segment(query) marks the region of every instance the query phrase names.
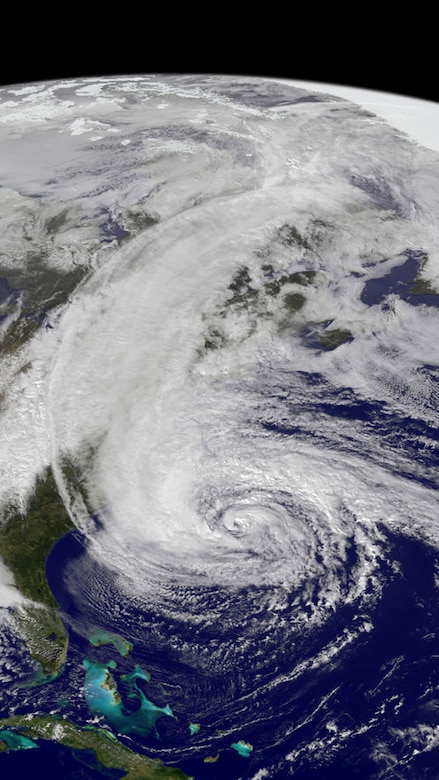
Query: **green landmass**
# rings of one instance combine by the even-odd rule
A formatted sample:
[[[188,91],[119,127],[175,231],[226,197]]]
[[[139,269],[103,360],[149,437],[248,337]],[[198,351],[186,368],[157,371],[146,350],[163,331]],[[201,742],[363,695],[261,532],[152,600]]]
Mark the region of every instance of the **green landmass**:
[[[59,495],[52,470],[48,469],[37,481],[34,493],[25,513],[9,511],[0,530],[0,555],[6,565],[14,575],[16,585],[22,595],[34,603],[22,604],[15,608],[14,612],[21,637],[26,644],[33,659],[40,664],[42,673],[37,681],[52,677],[60,672],[65,660],[68,644],[68,636],[58,613],[58,605],[48,585],[45,570],[45,563],[52,546],[66,533],[75,528]]]
[[[66,208],[47,220],[45,226],[46,230],[48,234],[52,234],[57,233],[60,228],[66,224],[68,216],[68,212]]]
[[[352,334],[349,330],[345,329],[330,329],[332,330],[327,330],[322,333],[319,340],[321,346],[328,350],[332,350],[336,348],[342,344],[352,340]]]
[[[149,681],[149,675],[136,665],[133,673],[122,675],[121,679],[128,688],[127,697],[136,700],[138,706],[134,709],[126,709],[118,689],[116,681],[112,673],[118,666],[114,660],[105,663],[84,659],[83,666],[86,671],[84,694],[89,709],[93,712],[104,716],[108,723],[119,733],[145,735],[153,733],[158,739],[159,735],[155,724],[158,719],[164,716],[175,717],[168,703],[164,708],[158,706],[148,699],[138,683],[138,679]]]
[[[45,574],[45,561],[53,545],[61,536],[74,528],[73,524],[59,495],[55,480],[51,468],[37,481],[34,493],[29,503],[25,514],[19,513],[10,514],[3,526],[0,527],[0,553],[7,566],[13,571],[17,587],[24,596],[48,607],[59,607],[49,587]]]
[[[433,295],[438,296],[439,292],[433,288],[430,282],[419,277],[415,279],[415,283],[410,289],[410,293],[413,295]]]
[[[48,254],[46,250],[27,252],[25,264],[14,269],[0,267],[0,277],[5,278],[12,289],[23,291],[21,299],[20,316],[12,322],[1,340],[1,350],[5,353],[13,352],[28,340],[40,328],[45,316],[51,311],[68,301],[69,297],[88,272],[86,266],[77,266],[72,270],[68,271],[58,270],[48,267],[47,262]],[[3,316],[12,315],[17,305],[14,298],[10,301],[0,305],[0,312]],[[51,219],[48,224],[61,218],[61,214]]]
[[[248,335],[255,331],[258,317],[272,317],[270,299],[277,297],[284,293],[282,302],[289,314],[293,314],[301,310],[306,302],[306,296],[300,291],[291,290],[292,285],[303,288],[312,284],[316,278],[317,272],[312,270],[297,271],[289,274],[285,273],[274,279],[275,269],[271,263],[266,263],[260,267],[265,277],[262,283],[252,279],[248,266],[243,266],[237,271],[228,287],[228,296],[214,318],[214,322],[209,325],[204,340],[203,349],[198,351],[201,356],[207,351],[219,349],[225,346],[228,341],[223,324],[229,312],[241,312],[245,310],[249,318]],[[288,231],[281,242],[286,243]],[[292,236],[296,235],[292,227]]]
[[[113,708],[122,709],[122,701],[115,679],[107,667],[103,680],[99,683],[102,690],[108,694],[108,698]],[[110,660],[108,667],[112,668],[112,664]],[[114,668],[116,665],[114,663]]]
[[[132,643],[124,639],[122,636],[98,629],[94,629],[88,636],[89,642],[94,646],[112,645],[122,656],[127,657],[133,648]]]
[[[298,311],[304,306],[306,299],[302,294],[298,293],[289,293],[284,296],[284,303],[289,311],[294,312]]]
[[[225,345],[226,341],[226,337],[219,329],[210,327],[204,341],[204,350],[211,350],[219,348]]]
[[[235,306],[238,304],[247,304],[250,299],[257,296],[257,290],[252,288],[251,283],[252,281],[250,276],[248,267],[244,266],[236,273],[228,288],[232,292],[232,296],[226,300],[226,306]]]
[[[148,212],[142,211],[127,210],[126,212],[122,213],[122,219],[125,230],[129,233],[129,237],[138,233],[158,223],[159,221],[159,217]]]
[[[90,517],[93,515],[94,510],[89,501],[85,485],[83,474],[87,469],[81,468],[70,459],[63,457],[61,463],[61,467],[64,478],[66,482],[66,486],[70,497],[73,501],[79,494]],[[95,450],[90,446],[87,456],[87,462],[91,463],[95,455]]]
[[[204,763],[214,763],[218,761],[220,757],[220,752],[219,752],[214,756],[208,756],[204,758]]]
[[[296,227],[285,222],[276,232],[276,236],[275,237],[278,242],[286,246],[294,246],[309,250],[313,249],[306,237],[302,235]]]
[[[74,752],[79,751],[78,757],[81,761],[81,752],[86,763],[86,751],[92,751],[100,765],[105,768],[118,769],[126,772],[122,780],[187,780],[188,776],[181,770],[163,765],[161,761],[134,752],[117,740],[115,736],[106,730],[91,726],[79,727],[70,721],[52,716],[34,716],[18,715],[4,719],[0,719],[0,751],[4,752],[9,746],[2,737],[2,730],[13,731],[18,745],[21,737],[27,740],[46,740],[59,743],[69,748]]]
[[[294,284],[302,286],[307,286],[313,283],[317,272],[313,271],[301,271],[279,277],[279,278],[271,280],[265,283],[264,288],[267,293],[272,296],[277,296],[286,284]],[[265,266],[262,268],[274,268],[271,266]],[[268,271],[270,274],[274,271]]]
[[[62,672],[68,649],[68,635],[56,610],[49,608],[30,605],[20,605],[14,609],[17,626],[17,633],[26,646],[32,659],[40,666],[29,685],[39,685],[53,680]]]
[[[418,272],[416,277],[414,281],[414,285],[410,289],[410,293],[413,295],[432,295],[436,296],[439,295],[439,292],[432,286],[431,282],[423,278],[423,273],[425,269],[428,259],[428,255],[424,254],[423,258],[421,260]]]

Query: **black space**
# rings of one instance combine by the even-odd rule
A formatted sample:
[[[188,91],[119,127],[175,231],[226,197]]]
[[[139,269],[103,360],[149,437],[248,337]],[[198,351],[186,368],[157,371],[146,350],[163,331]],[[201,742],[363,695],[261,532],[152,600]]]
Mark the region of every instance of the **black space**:
[[[88,77],[174,73],[206,73],[312,81],[328,85],[329,94],[331,84],[336,84],[409,96],[439,103],[439,82],[420,81],[415,83],[412,78],[405,79],[397,74],[365,74],[362,68],[324,67],[306,66],[299,61],[296,65],[283,66],[281,61],[278,66],[268,59],[265,67],[262,60],[254,62],[233,56],[222,59],[213,57],[199,58],[182,58],[177,61],[172,57],[159,56],[155,57],[146,55],[140,56],[90,58],[74,57],[48,62],[9,63],[0,70],[0,87],[28,83],[52,81],[82,77]]]
[[[436,77],[436,42],[429,43],[429,30],[435,30],[435,24],[414,12],[406,16],[397,8],[390,14],[391,30],[385,30],[385,18],[364,7],[343,11],[332,6],[320,7],[311,4],[298,6],[249,6],[247,10],[213,5],[208,7],[129,5],[111,7],[107,5],[73,5],[61,13],[40,5],[26,7],[8,4],[8,20],[3,32],[5,41],[0,53],[0,86],[65,78],[154,73],[217,73],[305,80],[353,86],[418,97],[439,102],[439,81]]]

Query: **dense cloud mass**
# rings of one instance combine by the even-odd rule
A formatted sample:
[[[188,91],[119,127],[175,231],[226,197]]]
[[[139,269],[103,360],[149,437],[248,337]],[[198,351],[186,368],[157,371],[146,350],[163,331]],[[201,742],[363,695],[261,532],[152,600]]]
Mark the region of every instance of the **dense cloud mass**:
[[[2,334],[5,344],[32,296],[39,300],[47,277],[55,281],[37,329],[15,349],[4,349],[1,384],[0,503],[25,506],[38,474],[51,464],[66,507],[87,544],[81,566],[65,565],[65,587],[98,618],[108,612],[109,597],[135,636],[140,629],[174,660],[176,685],[183,664],[188,671],[190,701],[207,727],[189,745],[181,738],[173,758],[190,761],[221,748],[219,733],[249,735],[255,751],[234,777],[346,777],[421,778],[437,759],[438,724],[434,694],[437,611],[435,601],[439,535],[437,506],[439,235],[439,157],[354,105],[332,97],[258,79],[158,77],[80,81],[5,90],[0,94],[0,189]],[[19,596],[5,571],[0,596],[6,608]],[[136,629],[130,608],[145,615]],[[69,281],[63,301],[55,295]]]

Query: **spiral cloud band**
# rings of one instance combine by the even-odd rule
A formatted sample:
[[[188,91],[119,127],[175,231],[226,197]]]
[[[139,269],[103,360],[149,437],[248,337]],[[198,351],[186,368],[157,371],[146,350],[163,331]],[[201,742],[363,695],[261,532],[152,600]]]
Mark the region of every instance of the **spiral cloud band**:
[[[68,586],[104,614],[107,602],[92,577],[93,561],[105,567],[116,602],[149,611],[144,627],[204,679],[192,696],[208,724],[202,747],[179,746],[183,759],[217,747],[216,729],[256,728],[262,706],[267,706],[264,750],[273,775],[264,775],[264,764],[254,764],[255,777],[286,776],[294,762],[298,778],[313,759],[378,729],[368,753],[378,767],[383,759],[378,722],[387,723],[387,699],[343,727],[342,716],[320,722],[316,714],[344,683],[340,677],[319,697],[306,677],[310,670],[336,669],[352,648],[372,640],[388,585],[404,568],[396,539],[427,547],[434,558],[439,544],[437,485],[439,314],[438,196],[439,158],[362,109],[336,98],[255,79],[168,77],[72,82],[64,91],[53,86],[37,91],[39,111],[29,98],[29,127],[53,140],[53,176],[44,174],[47,161],[31,160],[25,183],[19,172],[4,172],[4,186],[17,191],[31,210],[37,187],[48,215],[55,201],[65,204],[65,226],[46,264],[67,274],[82,261],[88,270],[65,303],[48,314],[45,324],[18,352],[6,357],[3,391],[0,500],[26,502],[38,473],[50,464],[69,514],[86,541],[89,585],[79,569],[65,568]],[[406,725],[395,725],[390,752],[397,763],[410,742]],[[234,679],[226,695],[208,681],[210,675],[224,682],[226,673]],[[430,720],[421,751],[436,732]],[[3,601],[14,598],[5,576]],[[21,137],[23,152],[28,150],[30,130]],[[14,109],[21,117],[25,100]]]

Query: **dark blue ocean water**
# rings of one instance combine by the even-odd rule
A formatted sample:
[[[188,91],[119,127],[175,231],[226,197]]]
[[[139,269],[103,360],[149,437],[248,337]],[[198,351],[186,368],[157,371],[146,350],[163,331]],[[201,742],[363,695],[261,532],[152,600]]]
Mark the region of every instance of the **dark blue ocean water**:
[[[438,454],[439,431],[433,422],[426,421],[423,417],[409,416],[391,407],[385,401],[366,399],[352,389],[335,387],[321,374],[315,373],[296,372],[296,377],[300,377],[300,387],[295,386],[291,392],[275,385],[270,391],[272,403],[257,406],[255,416],[248,422],[253,426],[259,426],[271,433],[281,437],[295,437],[323,448],[354,455],[358,453],[364,440],[364,454],[370,462],[375,462],[397,476],[403,476],[435,489],[439,487]],[[425,365],[419,368],[420,376],[427,379],[434,391],[431,395],[431,409],[435,409],[439,379],[439,369],[435,366]],[[274,410],[280,400],[286,412],[282,418],[276,417]]]
[[[366,582],[364,595],[353,600],[347,599],[358,576],[358,562],[361,552],[353,535],[348,541],[346,556],[335,571],[342,597],[337,608],[328,610],[319,624],[295,623],[298,608],[306,613],[307,603],[300,593],[292,593],[280,621],[270,614],[270,588],[252,586],[233,592],[233,600],[220,587],[186,589],[188,615],[197,606],[206,617],[221,610],[221,620],[188,621],[183,610],[174,615],[122,594],[105,562],[92,559],[77,531],[58,540],[47,561],[47,575],[69,632],[70,644],[66,669],[58,679],[43,687],[23,689],[22,704],[14,693],[16,712],[57,712],[82,725],[93,720],[84,696],[84,658],[116,666],[114,673],[128,716],[137,707],[121,677],[132,674],[136,665],[151,674],[150,682],[139,680],[145,695],[159,707],[170,706],[175,717],[162,717],[156,722],[158,734],[119,736],[131,748],[179,767],[199,780],[251,780],[259,770],[266,769],[270,778],[305,780],[434,780],[439,779],[439,751],[431,737],[439,727],[439,606],[438,593],[439,551],[425,538],[393,532],[383,525],[374,578]],[[437,442],[438,432],[432,423],[398,414],[383,402],[365,401],[351,390],[332,388],[322,376],[296,373],[294,389],[277,388],[283,403],[283,418],[274,420],[271,407],[257,407],[258,428],[275,436],[303,438],[341,453],[354,453],[362,441],[365,458],[437,491],[437,448],[424,442]],[[0,773],[38,778],[95,778],[109,775],[83,763],[69,749],[41,743],[41,748],[0,755]],[[119,634],[135,645],[126,659],[112,646],[92,647],[86,635],[95,628]],[[248,758],[240,756],[230,745],[243,739],[254,747]],[[317,609],[321,582],[309,582],[306,595]],[[421,376],[437,384],[437,368],[424,365]],[[403,517],[405,528],[416,527],[416,518]],[[199,733],[190,734],[190,723],[200,723]],[[2,715],[7,714],[8,701],[3,699]],[[206,758],[219,756],[217,762],[205,763]],[[175,593],[184,606],[185,593]],[[299,394],[304,391],[306,414]],[[248,421],[253,432],[256,420]],[[366,623],[369,630],[357,630]]]
[[[425,304],[431,306],[439,307],[439,295],[431,294],[413,294],[412,290],[416,279],[421,269],[422,263],[425,259],[425,253],[420,250],[406,250],[402,255],[402,263],[393,267],[391,271],[382,277],[371,279],[365,283],[360,299],[364,304],[373,305],[383,302],[386,296],[390,294],[395,294],[403,300],[413,305]]]
[[[6,278],[2,277],[0,280],[0,304],[4,303],[8,298],[14,291],[10,286]]]
[[[84,655],[115,660],[125,672],[136,662],[152,670],[152,674],[167,690],[167,696],[151,684],[148,693],[159,704],[169,702],[180,721],[164,718],[157,722],[160,738],[128,739],[129,746],[174,764],[198,778],[250,778],[261,768],[270,767],[270,777],[307,779],[402,777],[412,780],[439,777],[439,749],[435,748],[409,760],[403,774],[381,774],[386,761],[376,759],[381,744],[400,758],[411,755],[414,746],[405,745],[404,730],[422,725],[439,726],[436,695],[439,685],[439,622],[439,603],[435,578],[439,565],[439,553],[427,543],[383,530],[385,534],[380,571],[383,592],[367,616],[374,628],[357,639],[332,661],[307,670],[296,679],[287,679],[299,663],[316,656],[364,618],[364,605],[352,604],[341,607],[319,627],[298,636],[286,628],[278,638],[278,651],[264,659],[264,679],[274,684],[259,691],[253,680],[257,666],[250,656],[244,664],[233,642],[229,642],[229,651],[236,650],[236,662],[225,671],[200,663],[191,667],[183,653],[164,651],[167,638],[178,630],[183,641],[209,644],[208,630],[197,634],[160,616],[136,612],[133,606],[121,621],[109,611],[107,623],[102,624],[102,612],[90,605],[85,609],[76,601],[78,594],[67,593],[60,573],[76,558],[87,571],[87,555],[73,533],[58,543],[47,564],[50,583],[63,608],[70,610],[76,626],[101,616],[101,628],[120,632],[123,622],[126,635],[135,645],[131,658],[123,659],[111,647],[91,648],[85,638],[71,629],[69,663],[64,676],[46,688],[52,700],[58,691],[60,698],[78,683],[78,670]],[[327,739],[330,722],[352,733],[346,744],[307,754],[306,747]],[[58,777],[77,762],[65,752],[48,749],[53,773],[59,762]],[[229,745],[242,738],[255,746],[249,758],[240,757]],[[79,723],[88,717],[86,706],[76,696],[74,706],[66,709]],[[355,577],[356,552],[354,543],[345,568],[345,578]],[[199,734],[189,736],[188,722],[201,722]],[[81,766],[82,777],[96,778],[95,771]],[[103,567],[98,578],[108,582],[111,597],[111,580]],[[293,765],[286,758],[289,752],[302,751]],[[219,754],[217,763],[205,763],[203,758]],[[243,711],[242,694],[249,695]],[[143,633],[135,630],[136,624],[145,627]],[[20,756],[20,761],[31,761],[31,756]],[[205,594],[207,603],[215,594]],[[44,763],[45,747],[40,760]]]
[[[93,754],[85,751],[79,751],[75,754],[69,749],[56,743],[41,740],[37,749],[10,751],[9,753],[0,755],[0,767],[1,777],[7,780],[14,778],[28,778],[32,780],[104,780],[118,780],[125,774],[117,770],[104,770],[102,766],[98,767]]]

